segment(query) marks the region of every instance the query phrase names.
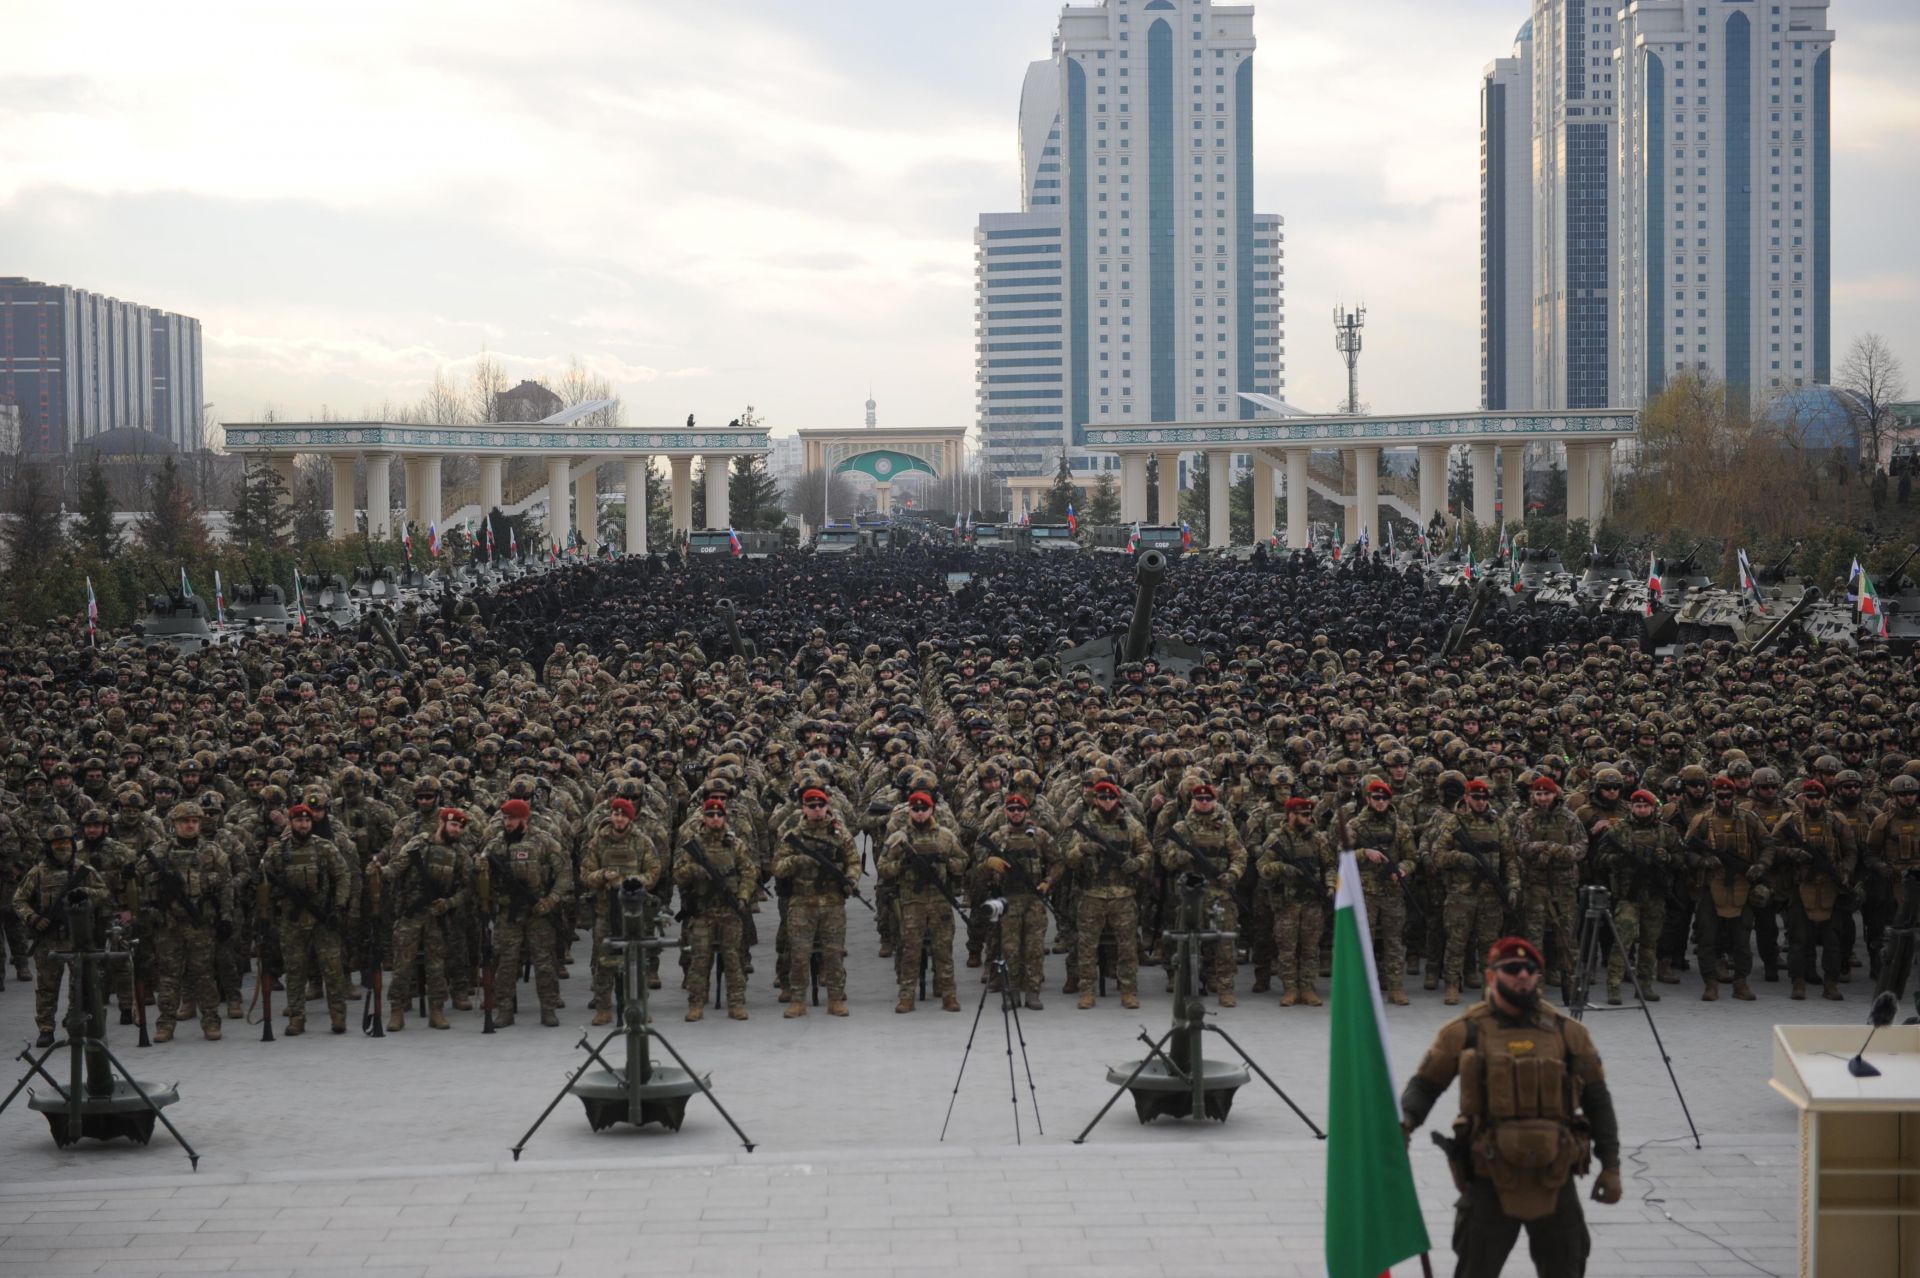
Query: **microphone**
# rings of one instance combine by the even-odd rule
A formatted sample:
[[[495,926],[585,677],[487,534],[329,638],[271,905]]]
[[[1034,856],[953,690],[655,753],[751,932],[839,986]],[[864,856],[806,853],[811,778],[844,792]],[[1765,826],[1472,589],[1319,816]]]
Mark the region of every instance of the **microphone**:
[[[1882,1075],[1880,1069],[1864,1060],[1864,1053],[1874,1034],[1880,1028],[1891,1024],[1897,1012],[1898,1000],[1891,990],[1883,990],[1875,996],[1869,1015],[1870,1031],[1860,1050],[1848,1063],[1849,1073],[1855,1077],[1874,1077]]]

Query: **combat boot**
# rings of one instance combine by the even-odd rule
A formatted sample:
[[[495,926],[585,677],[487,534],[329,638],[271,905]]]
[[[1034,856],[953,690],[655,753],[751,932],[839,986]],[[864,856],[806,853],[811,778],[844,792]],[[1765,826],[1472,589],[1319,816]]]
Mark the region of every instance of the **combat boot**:
[[[284,1034],[289,1037],[303,1034],[305,1029],[305,1021],[304,1016],[297,1016],[289,1019],[284,1030]]]
[[[606,1008],[602,1008],[596,1012],[591,1023],[595,1027],[609,1024],[614,1020],[612,1011]]]
[[[968,947],[966,964],[967,968],[980,968],[982,964],[981,949],[977,947]]]
[[[1754,1001],[1757,997],[1745,979],[1735,979],[1733,986],[1733,997],[1738,1000],[1745,1001]]]
[[[1121,992],[1121,1004],[1124,1009],[1131,1010],[1138,1010],[1140,1003],[1136,992],[1132,990],[1126,990]]]
[[[152,1038],[155,1043],[169,1043],[173,1037],[174,1029],[173,1025],[162,1025],[155,1028]],[[46,1045],[51,1046],[51,1041]]]
[[[883,940],[880,945],[878,954],[878,958],[885,959],[894,957],[894,944],[889,940]]]
[[[208,1041],[220,1041],[222,1037],[222,1029],[218,1022],[203,1024],[203,1036]]]
[[[845,1017],[849,1015],[847,1006],[844,997],[829,997],[828,1011],[830,1015],[838,1017]]]
[[[1409,998],[1402,989],[1397,988],[1387,992],[1386,1000],[1389,1004],[1399,1006],[1409,1006]]]
[[[497,1010],[494,1016],[494,1025],[496,1030],[512,1026],[514,1022],[514,1013],[512,1009]]]
[[[1034,1011],[1043,1010],[1043,1004],[1038,993],[1029,993],[1024,996],[1023,1004],[1025,1009]]]
[[[1323,1002],[1312,987],[1309,985],[1302,988],[1300,992],[1300,1001],[1308,1006],[1317,1007],[1323,1006]]]
[[[472,1011],[472,1005],[470,997],[464,994],[452,996],[451,1002],[454,1009],[463,1012]]]
[[[346,1033],[346,1018],[344,1012],[330,1013],[330,1029],[333,1034],[341,1035]]]
[[[1776,963],[1764,963],[1763,968],[1763,979],[1769,983],[1777,983],[1779,979],[1779,970]]]
[[[1256,971],[1254,981],[1251,988],[1251,993],[1256,994],[1269,993],[1271,986],[1271,979],[1270,974],[1264,972]]]
[[[53,1047],[55,1040],[53,1032],[49,1029],[42,1029],[35,1041],[34,1046],[38,1049],[44,1049]]]
[[[1659,963],[1656,978],[1659,984],[1680,984],[1680,979],[1669,960],[1662,959]]]
[[[1218,996],[1219,1006],[1223,1008],[1237,1007],[1237,999],[1233,990],[1229,989],[1220,992]]]
[[[744,1021],[749,1019],[748,1013],[744,1007],[735,1006],[728,1009],[729,1020]]]
[[[1088,991],[1081,994],[1076,1005],[1077,1010],[1083,1010],[1092,1009],[1095,1005],[1095,996],[1093,992]]]
[[[1790,993],[1790,1000],[1801,1001],[1806,998],[1806,981],[1799,979],[1794,979]]]
[[[1717,1001],[1719,994],[1719,986],[1716,980],[1710,978],[1705,981],[1703,991],[1701,995],[1701,1001]]]
[[[396,1003],[393,1008],[388,1021],[387,1028],[388,1032],[402,1032],[405,1028],[405,1014],[403,1008]]]
[[[1430,991],[1440,988],[1440,974],[1429,967],[1423,979],[1423,989]]]
[[[444,1013],[444,1004],[436,1002],[431,1005],[428,1024],[430,1028],[442,1030],[450,1029],[450,1024],[447,1020]]]
[[[1290,988],[1283,992],[1279,1000],[1279,1006],[1283,1008],[1295,1006],[1299,1000],[1297,989]]]
[[[803,1001],[792,1001],[787,1003],[783,1018],[792,1019],[806,1016],[809,1010]]]
[[[905,994],[900,997],[895,1009],[896,1014],[912,1013],[915,1009],[914,997],[910,994]]]
[[[550,1008],[542,1010],[540,1022],[543,1027],[559,1027],[559,1021],[556,1010]]]
[[[241,1000],[236,996],[228,1000],[226,1015],[228,1019],[235,1020],[245,1019],[246,1012]]]
[[[1458,1005],[1461,998],[1461,991],[1459,985],[1449,983],[1446,987],[1443,1003],[1449,1006]]]
[[[961,1011],[961,1006],[955,994],[949,993],[942,997],[942,1007],[943,1011],[956,1013]]]
[[[704,1016],[704,1003],[697,1003],[690,1006],[684,1018],[686,1022],[700,1022]]]
[[[1621,985],[1609,981],[1607,988],[1606,1000],[1609,1006],[1619,1006],[1623,1003]]]
[[[1081,991],[1078,975],[1070,975],[1061,986],[1061,994],[1077,994]]]
[[[1823,993],[1823,998],[1832,1001],[1844,1001],[1844,995],[1838,988],[1838,982],[1831,980],[1824,982]]]
[[[1639,992],[1642,999],[1647,1002],[1653,1002],[1660,1001],[1661,996],[1650,982],[1643,980],[1638,983]]]

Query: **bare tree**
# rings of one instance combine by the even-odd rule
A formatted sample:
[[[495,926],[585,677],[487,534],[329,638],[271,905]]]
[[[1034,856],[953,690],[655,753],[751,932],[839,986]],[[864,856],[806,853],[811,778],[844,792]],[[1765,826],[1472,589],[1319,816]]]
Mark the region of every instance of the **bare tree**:
[[[484,348],[475,362],[469,381],[468,395],[465,407],[465,420],[473,422],[492,422],[500,420],[499,396],[508,388],[508,380],[502,364]]]
[[[416,408],[411,413],[410,420],[425,425],[452,425],[474,419],[469,417],[467,403],[458,388],[448,379],[444,370],[437,369],[429,388]],[[482,416],[476,420],[491,420]]]
[[[1878,333],[1867,332],[1855,338],[1843,363],[1836,385],[1857,395],[1863,401],[1861,427],[1865,456],[1863,469],[1871,473],[1883,465],[1899,424],[1892,411],[1893,404],[1902,399],[1906,392],[1902,363],[1887,341]]]
[[[612,400],[611,405],[580,418],[576,425],[598,430],[614,430],[624,427],[624,409],[619,397],[614,394],[607,379],[591,370],[578,354],[571,356],[557,384],[549,386],[567,407],[593,400]]]

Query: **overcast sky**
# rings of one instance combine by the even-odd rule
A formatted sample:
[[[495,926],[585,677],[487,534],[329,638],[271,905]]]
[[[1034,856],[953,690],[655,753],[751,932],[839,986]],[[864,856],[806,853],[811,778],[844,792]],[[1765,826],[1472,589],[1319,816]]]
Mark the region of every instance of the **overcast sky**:
[[[775,430],[856,423],[871,386],[885,424],[948,425],[973,422],[972,227],[979,212],[1018,209],[1016,107],[1027,62],[1046,56],[1060,6],[1047,0],[702,0],[546,0],[542,3],[56,4],[0,0],[0,269],[199,316],[205,327],[207,393],[220,420],[360,411],[417,398],[438,367],[457,377],[484,346],[516,377],[556,373],[575,352],[615,384],[635,425],[724,420],[751,402]],[[1361,396],[1376,412],[1464,408],[1478,404],[1477,84],[1486,62],[1508,51],[1526,0],[1260,0],[1257,11],[1257,206],[1287,217],[1287,397],[1307,408],[1330,410],[1345,390],[1329,327],[1334,304],[1364,299],[1369,307]],[[1920,382],[1920,257],[1910,213],[1920,199],[1920,6],[1913,0],[1835,0],[1834,362],[1857,332],[1883,332]]]

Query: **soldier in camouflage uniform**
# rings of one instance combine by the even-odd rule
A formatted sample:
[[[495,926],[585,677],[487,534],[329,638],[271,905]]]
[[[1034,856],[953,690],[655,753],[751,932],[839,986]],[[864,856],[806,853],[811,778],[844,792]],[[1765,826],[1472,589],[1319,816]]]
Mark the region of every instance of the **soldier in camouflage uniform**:
[[[368,868],[368,874],[380,874],[388,889],[381,894],[393,904],[393,964],[388,1031],[398,1032],[405,1028],[405,1010],[413,989],[416,960],[424,953],[431,1029],[451,1028],[444,1015],[449,986],[446,967],[451,948],[446,919],[467,896],[472,872],[470,855],[462,845],[469,815],[461,808],[443,807],[433,833],[416,836],[395,854],[381,854]]]
[[[1312,1007],[1322,1003],[1313,986],[1327,896],[1337,873],[1337,858],[1326,835],[1315,829],[1312,800],[1294,797],[1286,802],[1286,822],[1271,835],[1259,854],[1257,869],[1259,878],[1271,901],[1276,953],[1276,972],[1282,988],[1280,1007],[1290,1007],[1301,1001]]]
[[[1501,935],[1505,913],[1519,904],[1521,883],[1519,858],[1514,853],[1510,830],[1490,809],[1491,787],[1481,778],[1466,783],[1463,810],[1443,819],[1434,839],[1432,857],[1446,884],[1445,1004],[1458,1005],[1467,953]]]
[[[1750,1001],[1755,998],[1747,979],[1751,971],[1753,916],[1750,901],[1755,885],[1764,885],[1774,860],[1772,841],[1760,817],[1749,809],[1735,807],[1737,789],[1732,778],[1723,772],[1712,779],[1713,805],[1694,819],[1684,839],[1688,850],[1693,852],[1701,880],[1696,901],[1698,924],[1697,956],[1704,985],[1702,1001],[1717,1001],[1719,985],[1717,955],[1723,939],[1729,949],[1734,998]]]
[[[55,951],[72,947],[70,910],[81,907],[73,898],[80,893],[87,908],[98,911],[108,906],[108,888],[97,868],[77,859],[73,830],[63,824],[48,827],[43,857],[27,870],[11,897],[12,915],[35,937],[36,955],[35,1020],[39,1033],[35,1046],[42,1049],[53,1046],[60,985],[66,966],[52,957]]]
[[[1908,881],[1909,872],[1920,871],[1920,779],[1907,775],[1894,776],[1887,784],[1888,805],[1868,826],[1863,842],[1862,861],[1863,874],[1883,886],[1869,896],[1869,909],[1862,911],[1875,973],[1877,977],[1881,955],[1880,940],[1885,927],[1893,922],[1898,906],[1913,887]]]
[[[785,1015],[788,1019],[807,1015],[807,975],[813,949],[820,949],[822,982],[827,987],[829,1015],[847,1016],[845,962],[847,884],[857,884],[861,869],[861,856],[850,832],[833,815],[827,791],[811,786],[801,793],[801,820],[786,831],[776,846],[773,872],[786,888],[786,961],[790,998]]]
[[[619,939],[624,918],[619,897],[622,884],[630,877],[642,877],[649,894],[661,893],[660,867],[647,864],[658,859],[655,846],[634,820],[635,804],[630,798],[616,797],[610,802],[606,819],[591,836],[582,855],[580,882],[592,900],[592,988],[595,1026],[613,1022],[613,989],[616,973],[622,965],[622,957],[607,945],[610,940]],[[657,967],[658,950],[649,950],[648,988],[660,988]]]
[[[1162,866],[1174,876],[1191,870],[1208,876],[1205,903],[1209,917],[1218,918],[1220,931],[1237,931],[1237,911],[1234,893],[1247,868],[1247,852],[1232,824],[1218,809],[1215,787],[1203,781],[1190,788],[1187,814],[1172,823],[1162,855]],[[1217,995],[1221,1007],[1237,1006],[1234,988],[1237,966],[1234,944],[1214,941],[1208,969],[1207,992]]]
[[[954,916],[949,894],[967,870],[966,852],[952,832],[934,821],[934,797],[926,790],[916,790],[907,797],[908,820],[903,828],[889,835],[878,866],[881,880],[895,883],[900,917],[900,947],[896,961],[899,995],[896,1013],[912,1012],[922,950],[930,950],[935,993],[941,997],[943,1010],[959,1012],[953,962]]]
[[[1137,985],[1140,954],[1138,895],[1154,862],[1143,826],[1122,807],[1122,791],[1114,781],[1104,778],[1094,783],[1091,806],[1071,825],[1064,863],[1069,872],[1078,874],[1075,968],[1079,991],[1078,1009],[1090,1009],[1096,1004],[1098,947],[1103,930],[1111,928],[1116,940],[1116,976],[1123,1008],[1138,1009]]]
[[[991,833],[992,846],[983,840],[981,850],[987,853],[983,863],[993,889],[1006,900],[1006,910],[1001,920],[999,942],[1012,992],[1023,995],[1024,1007],[1040,1011],[1047,922],[1046,894],[1050,893],[1063,868],[1053,837],[1029,819],[1029,802],[1023,794],[1015,792],[1005,797],[1005,822]]]
[[[0,811],[0,894],[9,900],[31,865],[32,853],[19,825],[4,811]],[[4,962],[10,953],[16,980],[24,982],[32,976],[28,962],[33,943],[28,930],[14,911],[9,910],[0,915],[0,962]]]
[[[135,867],[143,910],[142,931],[151,937],[157,981],[158,1014],[154,1042],[171,1041],[184,990],[198,1010],[204,1036],[211,1041],[221,1038],[220,1012],[214,967],[216,946],[223,932],[231,932],[227,859],[218,848],[201,837],[203,813],[199,804],[179,803],[169,813],[175,831],[171,840],[142,854]]]
[[[304,1033],[306,993],[316,978],[324,990],[332,1033],[345,1034],[346,977],[342,962],[342,927],[357,875],[353,862],[332,842],[314,835],[314,811],[303,802],[288,809],[289,832],[274,844],[262,858],[261,870],[274,918],[257,921],[262,929],[278,923],[287,997],[287,1036]],[[317,963],[318,972],[309,971],[309,956]]]
[[[1376,778],[1367,784],[1365,808],[1348,823],[1347,839],[1356,853],[1370,926],[1378,948],[1378,972],[1387,1003],[1403,1006],[1409,1002],[1404,989],[1406,947],[1407,895],[1417,863],[1411,827],[1395,810],[1392,785]]]
[[[1790,948],[1789,963],[1793,999],[1804,999],[1815,961],[1813,951],[1817,946],[1822,967],[1823,998],[1837,1002],[1844,997],[1839,989],[1843,951],[1837,917],[1849,907],[1849,892],[1856,872],[1858,849],[1852,825],[1828,812],[1826,786],[1812,778],[1802,782],[1797,806],[1773,828],[1778,859],[1796,868],[1788,908]]]
[[[1549,776],[1537,776],[1531,785],[1530,806],[1513,821],[1513,843],[1520,859],[1522,883],[1521,918],[1523,934],[1541,953],[1553,956],[1549,975],[1556,973],[1564,988],[1578,959],[1578,891],[1587,856],[1590,832],[1595,838],[1627,815],[1625,806],[1616,804],[1619,776],[1613,769],[1602,769],[1598,785],[1605,804],[1589,804],[1578,818],[1561,800],[1560,786]],[[1553,946],[1547,945],[1549,924],[1553,932]],[[1593,817],[1591,829],[1585,824],[1585,816]]]
[[[691,837],[711,870],[687,848],[679,849],[673,860],[673,879],[681,890],[686,919],[685,931],[689,949],[687,1022],[702,1020],[716,949],[721,957],[729,1018],[747,1020],[744,921],[759,884],[747,843],[729,829],[727,799],[713,794],[704,800],[698,829]]]
[[[1630,954],[1634,957],[1635,984],[1646,1001],[1660,1001],[1655,981],[1655,954],[1663,929],[1667,902],[1675,872],[1686,861],[1677,832],[1659,817],[1656,795],[1642,788],[1630,796],[1627,821],[1610,823],[1593,837],[1589,859],[1612,897],[1614,922],[1618,940],[1607,966],[1607,998],[1610,1005],[1621,1005],[1621,990]]]
[[[133,918],[128,889],[135,855],[131,848],[110,836],[110,818],[104,807],[92,806],[83,811],[80,823],[81,838],[76,846],[75,857],[99,872],[112,899],[114,908],[122,913],[122,922],[132,924]],[[116,963],[109,966],[108,977],[121,1010],[121,1024],[133,1024],[135,1019],[135,988],[131,963]]]
[[[554,914],[573,892],[572,865],[556,840],[531,826],[532,807],[525,799],[511,798],[499,806],[499,827],[493,831],[481,853],[481,871],[489,877],[495,945],[495,1028],[512,1026],[517,1005],[518,978],[523,954],[531,960],[542,1026],[558,1027],[559,967]]]

